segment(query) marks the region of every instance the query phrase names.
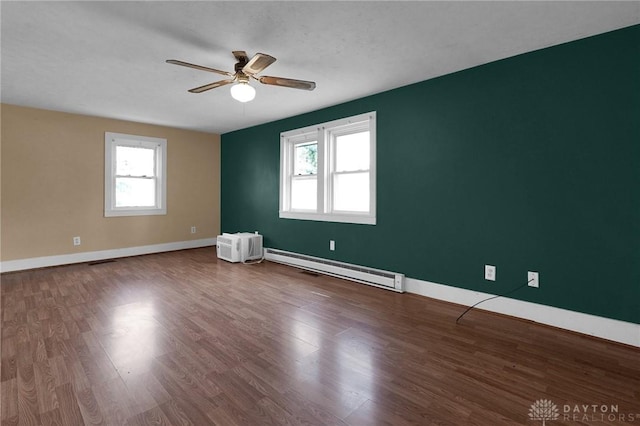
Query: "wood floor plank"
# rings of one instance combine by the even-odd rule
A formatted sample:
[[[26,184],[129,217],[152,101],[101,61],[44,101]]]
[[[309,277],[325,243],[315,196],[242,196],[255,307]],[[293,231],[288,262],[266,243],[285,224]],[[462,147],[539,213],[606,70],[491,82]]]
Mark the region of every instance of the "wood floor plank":
[[[420,408],[411,405],[407,406],[397,405],[386,401],[383,403],[377,403],[368,399],[359,407],[347,417],[346,421],[353,426],[369,426],[371,419],[376,419],[376,425],[401,426],[411,426],[419,424],[429,424],[429,414],[424,407]],[[438,423],[444,425],[448,424],[453,426],[457,424],[451,421],[446,423]]]
[[[126,423],[128,419],[139,413],[135,409],[135,404],[124,383],[120,377],[102,383],[91,388],[92,392],[105,423],[111,425],[121,425]]]
[[[56,394],[56,379],[50,363],[48,359],[45,360],[34,363],[35,386],[37,393],[37,400],[40,414],[46,412],[56,409],[59,406]]]
[[[18,413],[21,423],[30,424],[34,425],[40,423],[40,419],[37,394],[33,366],[31,363],[19,363],[17,375],[18,405]]]
[[[158,381],[150,371],[135,375],[128,375],[124,380],[129,393],[134,399],[136,406],[135,411],[145,411],[170,400],[171,396],[166,390]]]
[[[152,371],[153,375],[166,391],[182,406],[188,407],[188,412],[194,412],[199,418],[207,418],[209,414],[215,411],[218,407],[214,399],[215,395],[205,393],[196,381],[178,367],[172,360],[168,359],[163,355],[164,359],[153,362]]]
[[[59,402],[59,411],[64,425],[76,425],[85,424],[78,404],[77,397],[78,393],[74,389],[70,383],[66,383],[56,388],[56,395]]]
[[[533,425],[528,416],[530,406],[540,399],[549,399],[559,408],[597,404],[614,405],[620,414],[640,417],[640,349],[479,310],[470,311],[458,325],[455,320],[466,307],[408,294],[400,294],[325,276],[313,276],[285,266],[267,262],[255,265],[232,264],[216,259],[214,247],[119,259],[99,265],[80,264],[0,274],[0,425],[26,424],[63,425],[101,424],[110,425],[321,425]],[[561,418],[553,424],[589,424],[594,422]],[[598,424],[621,425],[621,418],[601,420]]]
[[[17,354],[13,354],[6,356],[2,357],[0,369],[1,369],[0,380],[2,382],[13,379],[17,378]]]
[[[18,417],[18,395],[19,391],[18,387],[17,378],[13,378],[0,382],[0,420],[4,420]]]
[[[195,412],[191,411],[188,415],[184,410],[174,399],[171,399],[159,405],[160,408],[169,421],[171,425],[180,426],[195,426],[199,424],[205,424],[210,420],[204,417],[195,418]]]
[[[57,408],[43,413],[41,415],[42,426],[65,426],[59,409]]]
[[[86,388],[76,393],[78,405],[85,425],[102,425],[106,424],[104,417],[91,388]]]
[[[153,426],[157,425],[162,426],[172,426],[171,420],[169,419],[159,407],[154,407],[128,419],[126,426]]]

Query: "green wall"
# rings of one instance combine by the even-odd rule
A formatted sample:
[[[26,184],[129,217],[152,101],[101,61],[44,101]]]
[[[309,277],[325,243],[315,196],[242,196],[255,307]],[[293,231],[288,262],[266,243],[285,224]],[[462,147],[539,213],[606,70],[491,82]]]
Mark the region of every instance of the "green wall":
[[[635,26],[518,56],[353,101],[322,110],[222,135],[222,231],[231,232],[259,230],[265,236],[265,246],[400,272],[412,278],[496,294],[525,283],[527,270],[540,271],[540,289],[523,288],[509,297],[640,324],[640,26]],[[377,226],[278,219],[279,132],[371,111],[377,111]],[[484,264],[497,265],[497,282],[483,280]],[[336,252],[329,251],[329,239],[336,240]]]

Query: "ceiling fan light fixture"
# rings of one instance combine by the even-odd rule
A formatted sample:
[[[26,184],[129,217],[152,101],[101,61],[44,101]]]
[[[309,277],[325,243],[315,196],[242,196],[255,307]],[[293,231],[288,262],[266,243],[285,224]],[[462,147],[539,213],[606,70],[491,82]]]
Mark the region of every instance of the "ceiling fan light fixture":
[[[246,82],[242,81],[239,81],[231,87],[230,91],[232,97],[238,101],[243,103],[248,102],[254,99],[256,91],[253,87]]]
[[[233,73],[177,60],[173,59],[165,60],[168,63],[223,75],[231,77],[188,90],[191,93],[200,93],[227,85],[231,85],[231,96],[238,101],[244,103],[251,101],[255,98],[255,88],[248,84],[251,77],[263,84],[305,90],[314,90],[316,86],[315,82],[280,77],[266,76],[256,76],[271,64],[277,59],[264,53],[258,53],[249,59],[245,51],[232,51],[233,54],[237,61],[234,67],[235,72]]]

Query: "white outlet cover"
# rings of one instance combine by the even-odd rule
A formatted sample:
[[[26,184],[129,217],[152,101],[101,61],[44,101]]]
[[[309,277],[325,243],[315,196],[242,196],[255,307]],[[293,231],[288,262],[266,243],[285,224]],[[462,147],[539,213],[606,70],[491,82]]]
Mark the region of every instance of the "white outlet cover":
[[[492,265],[485,265],[485,280],[494,281],[496,281],[496,267]]]
[[[539,288],[539,273],[537,272],[532,271],[528,271],[527,278],[528,286],[530,287]]]
[[[330,250],[333,251],[335,250],[335,242],[334,240],[330,240]]]

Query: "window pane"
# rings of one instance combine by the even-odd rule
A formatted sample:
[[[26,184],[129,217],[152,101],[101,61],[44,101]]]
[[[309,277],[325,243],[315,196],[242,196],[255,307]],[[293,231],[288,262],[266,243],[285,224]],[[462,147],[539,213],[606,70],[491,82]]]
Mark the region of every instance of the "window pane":
[[[367,212],[369,211],[370,190],[369,185],[369,172],[361,173],[338,174],[334,175],[333,200],[333,210],[340,211]]]
[[[310,142],[312,143],[299,144],[294,146],[295,163],[294,164],[294,175],[317,175],[317,142]]]
[[[155,160],[155,150],[153,149],[136,147],[122,146],[116,146],[116,174],[122,176],[144,176],[151,177],[155,176],[154,168]]]
[[[156,205],[156,184],[155,179],[127,178],[116,178],[116,185],[115,189],[116,207],[152,207]]]
[[[369,139],[370,135],[369,131],[337,136],[335,139],[335,151],[336,159],[335,172],[347,171],[369,170],[370,166],[370,156]]]
[[[309,178],[297,179],[293,178],[291,188],[291,208],[294,209],[316,210],[317,202],[317,179],[313,178]]]

